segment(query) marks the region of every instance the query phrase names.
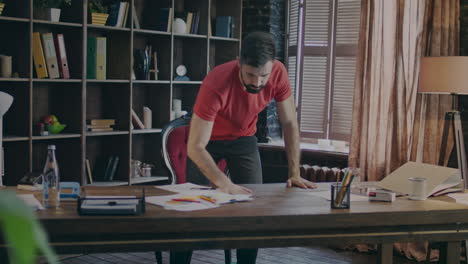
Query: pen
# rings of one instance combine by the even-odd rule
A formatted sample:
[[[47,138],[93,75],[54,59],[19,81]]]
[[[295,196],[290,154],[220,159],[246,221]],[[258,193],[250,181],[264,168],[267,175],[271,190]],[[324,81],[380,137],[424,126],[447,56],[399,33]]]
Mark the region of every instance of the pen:
[[[208,187],[201,187],[197,188],[191,188],[191,190],[213,190],[216,188]]]
[[[200,203],[200,201],[185,199],[173,199],[170,201],[181,202],[189,202]]]
[[[201,195],[199,196],[201,200],[202,198],[202,200],[210,202],[214,204],[216,203],[216,200],[210,197]]]

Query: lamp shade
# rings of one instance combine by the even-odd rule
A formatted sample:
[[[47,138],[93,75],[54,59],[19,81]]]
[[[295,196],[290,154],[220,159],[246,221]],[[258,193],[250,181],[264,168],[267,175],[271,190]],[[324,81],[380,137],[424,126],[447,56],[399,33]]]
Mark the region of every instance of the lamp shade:
[[[425,57],[421,59],[419,79],[419,93],[425,93],[450,94],[468,94],[468,56],[449,56],[447,57]]]

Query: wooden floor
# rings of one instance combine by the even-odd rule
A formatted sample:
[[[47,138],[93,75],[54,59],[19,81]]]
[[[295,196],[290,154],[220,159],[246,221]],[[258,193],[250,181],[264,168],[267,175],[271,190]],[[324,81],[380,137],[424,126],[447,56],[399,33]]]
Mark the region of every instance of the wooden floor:
[[[305,248],[297,247],[291,247],[289,248],[266,248],[260,249],[257,259],[257,264],[311,264],[340,264],[357,263],[361,264],[368,263],[376,263],[377,255],[353,252],[320,247],[309,247]],[[61,263],[70,264],[136,264],[155,263],[154,252],[134,252],[132,253],[94,254],[69,257],[61,261]],[[224,263],[224,252],[221,250],[194,251],[191,264],[200,264],[204,263],[213,264],[220,264]],[[417,263],[395,255],[393,263],[402,264],[410,264]],[[169,263],[169,257],[167,252],[163,252],[163,260],[164,264]],[[233,258],[233,262],[235,262],[235,250],[232,250]]]

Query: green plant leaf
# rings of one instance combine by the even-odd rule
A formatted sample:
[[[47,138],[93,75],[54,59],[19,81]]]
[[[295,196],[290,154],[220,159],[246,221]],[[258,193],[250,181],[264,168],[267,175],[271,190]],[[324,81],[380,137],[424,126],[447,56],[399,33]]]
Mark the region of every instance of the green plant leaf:
[[[48,263],[54,264],[58,264],[57,256],[48,244],[47,238],[46,234],[37,220],[34,215],[31,208],[23,201],[17,197],[15,193],[10,191],[0,191],[0,211],[2,212],[0,215],[0,223],[5,240],[9,247],[9,251],[10,263],[21,264],[31,264],[35,263],[36,258],[39,252],[41,252],[46,256]]]

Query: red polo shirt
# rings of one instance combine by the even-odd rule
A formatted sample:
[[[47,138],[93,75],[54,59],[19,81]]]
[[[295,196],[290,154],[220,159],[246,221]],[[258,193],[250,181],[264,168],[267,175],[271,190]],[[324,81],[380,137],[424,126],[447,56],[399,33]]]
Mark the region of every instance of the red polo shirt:
[[[214,121],[213,131],[210,140],[233,140],[243,136],[251,136],[255,134],[258,115],[270,102],[274,98],[277,103],[285,100],[292,94],[286,69],[282,63],[278,61],[274,61],[270,77],[263,90],[257,94],[247,93],[239,78],[239,60],[234,60],[218,66],[213,69],[204,79],[198,94],[194,108],[194,112],[201,118],[207,121]]]

